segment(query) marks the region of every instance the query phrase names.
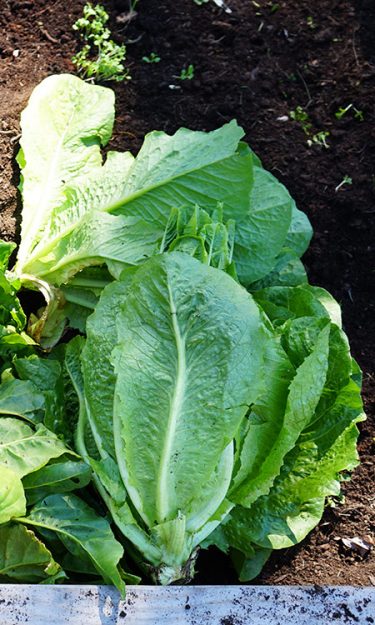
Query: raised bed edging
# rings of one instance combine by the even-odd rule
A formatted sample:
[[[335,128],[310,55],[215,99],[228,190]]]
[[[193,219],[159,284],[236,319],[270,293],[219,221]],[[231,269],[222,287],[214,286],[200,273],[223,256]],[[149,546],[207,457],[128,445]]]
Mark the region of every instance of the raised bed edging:
[[[11,585],[0,585],[0,625],[218,625],[302,625],[351,624],[370,625],[375,623],[375,588],[342,586],[336,587],[306,586],[173,586],[167,587],[145,586],[128,586],[126,599],[122,602],[118,592],[109,586],[83,586]]]

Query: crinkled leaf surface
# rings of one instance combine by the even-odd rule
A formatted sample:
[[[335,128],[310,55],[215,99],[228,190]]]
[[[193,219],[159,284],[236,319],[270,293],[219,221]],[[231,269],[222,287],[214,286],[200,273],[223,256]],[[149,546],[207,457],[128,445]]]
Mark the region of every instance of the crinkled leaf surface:
[[[115,391],[114,418],[116,457],[128,492],[134,504],[150,525],[175,517],[179,510],[186,511],[216,467],[225,448],[231,441],[250,403],[256,399],[262,374],[262,365],[265,337],[259,312],[251,297],[228,276],[183,254],[171,253],[150,259],[135,274],[124,305],[120,309],[117,322],[118,342],[113,358],[117,378]]]
[[[95,312],[89,319],[87,325],[87,340],[82,352],[82,370],[86,392],[85,399],[88,416],[97,446],[103,458],[109,454],[112,458],[116,458],[113,430],[113,409],[115,382],[116,378],[111,360],[111,353],[117,343],[117,332],[116,323],[121,304],[127,302],[127,291],[136,270],[131,268],[123,276],[122,280],[114,282],[106,287],[99,301]]]
[[[359,386],[353,379],[351,364],[346,338],[337,326],[331,324],[329,336],[329,352],[327,356],[327,375],[320,399],[301,432],[295,444],[285,456],[281,470],[268,494],[257,498],[248,510],[238,505],[215,533],[208,539],[208,544],[216,544],[225,551],[231,548],[241,550],[245,557],[246,567],[242,573],[244,579],[251,579],[256,573],[258,555],[257,549],[285,548],[302,540],[319,521],[323,513],[325,498],[330,495],[337,495],[340,489],[339,471],[354,469],[358,462],[356,444],[358,430],[355,424],[364,418]],[[305,333],[299,335],[300,352],[305,353],[305,362],[310,362],[321,341],[322,331],[316,324],[316,319],[302,318]],[[305,386],[309,385],[310,376],[306,375]],[[252,546],[256,551],[251,554]]]
[[[28,261],[28,256],[40,239],[49,220],[53,209],[63,201],[62,188],[64,184],[101,166],[102,160],[100,145],[107,143],[111,135],[114,117],[114,95],[111,90],[89,84],[72,75],[55,75],[47,78],[34,89],[28,104],[21,117],[22,138],[20,142],[22,150],[19,159],[22,169],[22,191],[24,206],[22,214],[22,240],[18,254],[18,264],[22,267]]]
[[[321,396],[326,381],[328,365],[329,333],[329,327],[325,327],[319,335],[314,351],[304,361],[298,369],[289,386],[289,389],[285,405],[285,380],[289,372],[284,360],[278,355],[279,362],[275,361],[277,368],[273,370],[277,374],[282,373],[278,388],[271,385],[271,398],[263,400],[266,408],[280,425],[276,424],[274,434],[268,429],[269,436],[258,441],[255,434],[257,430],[256,420],[253,428],[249,425],[243,445],[240,459],[241,467],[229,497],[238,503],[248,506],[260,496],[268,491],[279,472],[284,460],[285,455],[293,448],[302,430],[311,421]],[[272,396],[275,392],[280,395],[280,403],[277,407]],[[259,453],[258,445],[262,446],[263,453]]]
[[[290,319],[304,316],[321,317],[332,321],[338,325],[341,325],[341,318],[339,306],[332,296],[325,290],[305,284],[295,287],[283,286],[275,286],[264,288],[253,293],[254,298],[263,309],[274,325],[280,325]]]

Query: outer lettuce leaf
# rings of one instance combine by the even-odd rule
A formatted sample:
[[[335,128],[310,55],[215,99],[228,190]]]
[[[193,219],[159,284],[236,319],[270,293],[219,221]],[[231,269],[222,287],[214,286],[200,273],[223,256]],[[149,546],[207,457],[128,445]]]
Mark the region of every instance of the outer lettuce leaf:
[[[301,257],[307,249],[313,234],[312,227],[306,214],[298,209],[294,200],[292,200],[292,211],[291,220],[284,245],[285,247],[290,248],[296,253],[298,257]],[[251,151],[254,165],[257,169],[254,173],[255,178],[258,170],[263,168],[263,165],[258,155]],[[245,143],[243,149],[250,149]]]
[[[7,522],[13,518],[25,514],[26,510],[26,501],[21,480],[17,473],[3,465],[0,465],[1,476],[0,485],[0,525]]]
[[[285,385],[278,389],[281,394],[279,407],[272,406],[272,400],[266,400],[266,409],[270,407],[279,411],[277,420],[280,425],[276,425],[275,433],[258,442],[256,435],[258,429],[256,425],[253,429],[250,423],[244,440],[240,458],[241,468],[239,475],[235,477],[233,487],[229,495],[230,499],[236,502],[248,507],[262,495],[266,494],[272,485],[275,478],[279,473],[286,454],[293,449],[301,432],[312,419],[323,391],[327,376],[328,365],[329,327],[325,327],[320,334],[313,351],[300,366],[290,384],[285,406],[283,395],[285,391]],[[259,444],[262,444],[262,463],[259,462]],[[255,447],[255,463],[252,447]],[[271,387],[271,396],[275,389]]]
[[[260,280],[253,283],[249,286],[249,291],[254,292],[264,288],[276,286],[291,287],[302,285],[307,283],[307,276],[304,267],[297,254],[292,250],[288,248],[283,248],[278,257],[275,265],[270,273]]]
[[[285,247],[288,247],[294,250],[298,257],[301,257],[307,249],[311,240],[313,233],[312,227],[306,214],[299,210],[296,205],[293,199],[292,202],[292,216],[286,239],[284,243]]]
[[[4,582],[31,583],[49,583],[54,582],[58,579],[64,579],[65,575],[59,564],[55,562],[51,553],[32,531],[19,524],[9,524],[0,526],[0,580]]]
[[[60,495],[56,494],[48,497],[34,507],[28,516],[17,520],[23,523],[43,529],[51,530],[57,534],[70,553],[79,556],[82,551],[88,556],[97,570],[106,582],[113,584],[124,594],[124,585],[117,566],[123,554],[123,549],[114,537],[107,520],[97,515],[95,511],[75,495]]]
[[[254,183],[251,193],[249,207],[246,215],[236,219],[236,230],[234,256],[239,277],[242,284],[248,285],[269,273],[275,265],[277,257],[283,247],[291,220],[292,210],[292,200],[286,188],[279,183],[273,175],[261,168],[254,166]]]
[[[91,481],[91,469],[85,462],[78,460],[74,460],[63,457],[56,461],[52,461],[44,467],[30,474],[23,478],[23,484],[27,498],[28,505],[33,504],[51,494],[71,492],[84,487]]]
[[[112,262],[119,262],[123,264],[138,264],[158,251],[158,244],[157,233],[152,225],[139,218],[115,216],[98,211],[94,211],[84,216],[64,238],[58,240],[49,254],[25,268],[28,272],[31,271],[40,277],[57,284],[66,283],[78,272],[87,267],[102,265],[105,261],[110,267]]]
[[[11,470],[20,478],[39,469],[48,463],[50,459],[58,457],[66,453],[74,455],[57,436],[42,425],[38,425],[35,432],[30,426],[18,419],[4,417],[0,419],[0,462],[1,470],[5,466]]]
[[[102,167],[99,144],[108,140],[113,114],[112,92],[98,87],[91,87],[73,77],[64,76],[48,79],[37,88],[23,116],[24,151],[34,155],[36,173],[28,168],[28,155],[23,170],[25,207],[22,237],[28,239],[20,246],[16,274],[30,274],[56,284],[62,284],[82,268],[108,260],[136,264],[155,252],[154,245],[162,236],[172,208],[198,204],[212,212],[221,201],[232,219],[247,212],[252,181],[251,154],[237,154],[237,147],[243,131],[233,122],[212,133],[194,132],[181,128],[173,137],[157,131],[148,135],[136,159],[129,154],[110,153]],[[41,169],[42,161],[47,158],[41,142],[34,142],[34,126],[30,130],[30,120],[35,115],[38,131],[44,138],[43,124],[56,126],[56,142],[52,141],[52,155],[48,152],[48,165]],[[92,101],[100,98],[104,100],[96,115],[92,115]],[[57,105],[51,120],[50,100],[56,99]],[[67,101],[59,116],[59,100],[62,96]],[[91,136],[90,142],[84,137],[89,119]],[[100,236],[98,242],[93,242],[92,229]],[[35,206],[38,206],[38,219],[34,219]],[[62,170],[64,163],[68,163],[69,171]],[[87,118],[79,120],[85,110]],[[41,181],[39,170],[45,175]]]
[[[113,434],[113,407],[115,383],[116,379],[111,360],[111,353],[117,343],[117,334],[116,323],[120,305],[127,300],[128,288],[135,273],[136,269],[131,269],[123,274],[122,280],[111,284],[104,290],[95,312],[89,319],[87,325],[87,340],[82,353],[82,371],[84,378],[82,382],[89,391],[84,393],[88,417],[98,450],[104,459],[109,455],[116,458]]]
[[[54,208],[63,201],[62,187],[78,176],[90,173],[101,166],[102,160],[100,145],[105,145],[110,139],[114,118],[114,95],[111,90],[91,85],[71,75],[58,75],[48,77],[34,89],[28,104],[21,117],[22,138],[20,142],[22,150],[19,159],[22,169],[22,191],[24,206],[22,214],[22,239],[18,254],[18,264],[22,268],[28,260],[28,256],[40,239]]]
[[[65,390],[63,380],[61,364],[55,358],[41,358],[35,354],[27,358],[18,358],[14,360],[14,368],[16,373],[25,385],[32,385],[32,390],[30,390],[30,402],[33,397],[34,401],[42,395],[43,401],[39,415],[39,421],[43,421],[44,425],[56,434],[61,434],[63,431],[62,423],[65,418]],[[35,414],[34,422],[38,421]]]
[[[225,551],[230,550],[242,580],[252,579],[259,571],[259,558],[267,555],[265,550],[284,548],[300,542],[318,523],[323,513],[325,498],[330,495],[338,495],[340,488],[340,471],[353,469],[358,463],[356,444],[358,430],[355,424],[364,418],[357,375],[358,369],[351,359],[346,337],[336,325],[331,324],[329,334],[329,353],[325,356],[321,351],[321,357],[326,360],[326,380],[314,410],[306,422],[296,442],[284,458],[280,473],[276,475],[270,491],[257,498],[251,493],[248,500],[254,501],[248,509],[239,504],[209,538],[205,545],[215,544]],[[302,317],[290,321],[285,326],[285,339],[283,343],[288,354],[299,368],[296,374],[318,353],[322,332],[326,332],[327,319]],[[311,376],[306,374],[304,386],[311,385]],[[306,392],[301,378],[302,402]],[[316,367],[321,368],[320,361],[316,358]],[[294,389],[291,383],[289,394]]]
[[[324,318],[333,322],[341,327],[341,318],[340,307],[334,299],[328,292],[321,288],[303,284],[303,285],[295,287],[289,287],[277,286],[264,288],[253,293],[254,298],[262,308],[275,326],[281,325],[287,320],[304,316],[309,317]]]
[[[24,381],[10,377],[0,385],[0,415],[9,415],[21,417],[32,422],[37,422],[41,421],[42,415],[42,410],[45,404],[45,400],[43,394],[36,389],[34,384],[30,380]]]
[[[193,131],[183,128],[171,136],[161,132],[153,132],[147,135],[143,145],[129,172],[126,182],[126,192],[117,205],[110,208],[110,212],[136,216],[141,216],[147,221],[157,224],[163,230],[171,208],[196,204],[209,211],[215,209],[218,202],[223,202],[225,218],[236,220],[246,212],[252,180],[251,155],[242,155],[237,152],[238,143],[244,131],[233,121],[219,129],[208,133]]]

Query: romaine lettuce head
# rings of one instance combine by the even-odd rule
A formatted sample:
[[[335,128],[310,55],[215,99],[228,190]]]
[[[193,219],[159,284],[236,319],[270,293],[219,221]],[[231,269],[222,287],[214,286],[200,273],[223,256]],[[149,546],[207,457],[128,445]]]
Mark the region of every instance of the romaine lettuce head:
[[[139,269],[124,273],[123,279],[105,288],[95,312],[89,320],[86,344],[82,350],[83,416],[79,427],[81,451],[87,458],[86,437],[94,439],[97,456],[91,460],[99,486],[120,528],[141,552],[157,582],[168,583],[191,576],[195,551],[201,540],[216,527],[232,507],[227,496],[234,468],[235,440],[242,421],[261,391],[263,385],[265,349],[270,338],[260,312],[251,295],[228,275],[178,251],[153,257]]]
[[[271,287],[255,292],[255,299],[230,276],[178,251],[155,256],[140,267],[124,271],[120,279],[105,288],[87,327],[87,340],[77,339],[68,348],[68,368],[81,399],[81,413],[77,434],[78,449],[94,470],[96,485],[119,528],[138,552],[137,558],[156,582],[165,584],[192,578],[197,548],[214,544],[231,555],[242,580],[255,577],[273,549],[291,545],[302,540],[321,518],[326,496],[339,493],[339,471],[350,470],[358,463],[355,444],[358,433],[355,423],[363,418],[357,375],[349,351],[347,340],[340,327],[336,302],[323,290],[302,284],[296,287]]]

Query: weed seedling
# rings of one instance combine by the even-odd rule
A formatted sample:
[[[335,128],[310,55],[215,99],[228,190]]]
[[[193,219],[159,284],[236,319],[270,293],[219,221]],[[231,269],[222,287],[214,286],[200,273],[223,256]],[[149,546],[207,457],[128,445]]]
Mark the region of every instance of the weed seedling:
[[[348,111],[353,107],[353,104],[350,104],[346,107],[340,107],[335,113],[335,117],[340,120],[341,118],[345,116]]]
[[[311,136],[311,139],[308,139],[307,143],[309,147],[310,147],[315,144],[325,148],[329,150],[329,146],[326,140],[330,133],[327,131],[321,131]]]
[[[130,78],[129,72],[125,68],[123,62],[126,57],[126,49],[125,45],[118,45],[111,38],[111,33],[106,25],[109,18],[108,14],[101,4],[94,6],[88,2],[83,9],[83,16],[74,23],[73,29],[78,32],[81,39],[84,44],[83,48],[72,59],[79,73],[85,78],[98,81],[106,81],[113,80],[118,82]]]
[[[313,30],[317,28],[316,24],[312,16],[308,16],[306,22],[309,28]]]
[[[335,188],[335,192],[337,192],[345,185],[352,185],[352,178],[347,175],[344,176],[344,177],[337,187]]]
[[[301,106],[297,106],[295,110],[290,111],[290,118],[299,123],[301,126],[306,136],[308,137],[307,142],[308,146],[310,147],[315,144],[324,147],[328,149],[329,146],[326,140],[330,133],[326,131],[319,131],[318,133],[312,134],[312,130],[313,126],[308,114]]]
[[[343,117],[351,110],[353,110],[354,114],[354,118],[361,122],[364,121],[364,115],[362,110],[357,110],[351,102],[349,105],[344,108],[345,107],[341,107],[335,112],[335,116],[339,121]]]
[[[145,63],[153,64],[154,63],[159,63],[161,59],[161,57],[154,52],[151,52],[149,56],[143,56],[142,59]]]
[[[280,8],[280,4],[278,3],[271,3],[270,9],[270,13],[273,14],[277,12]]]
[[[308,114],[301,106],[297,106],[295,110],[290,111],[290,118],[299,123],[301,126],[304,132],[307,136],[310,136],[310,132],[312,128],[312,124]]]
[[[180,76],[179,74],[178,79],[183,81],[186,80],[192,80],[194,77],[195,69],[193,64],[189,64],[187,68],[183,68],[181,71]]]

